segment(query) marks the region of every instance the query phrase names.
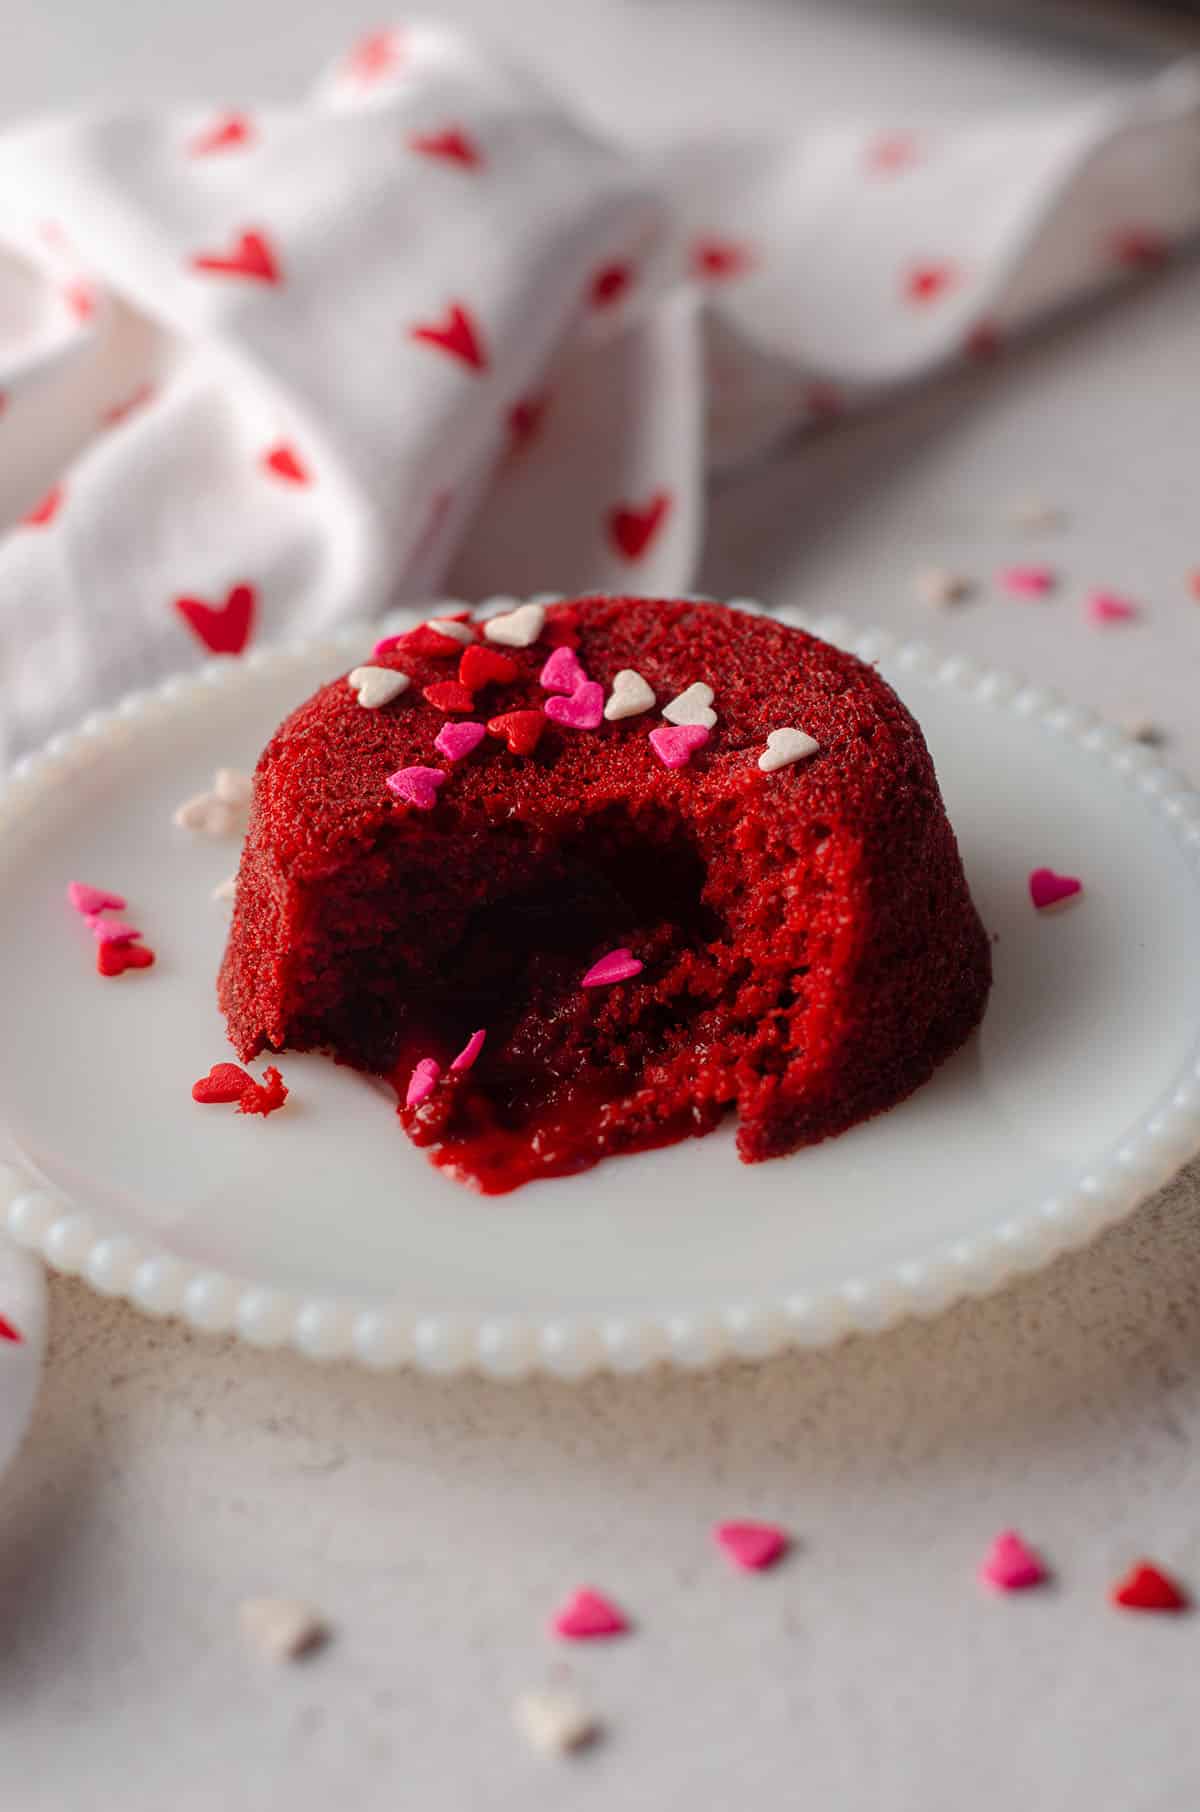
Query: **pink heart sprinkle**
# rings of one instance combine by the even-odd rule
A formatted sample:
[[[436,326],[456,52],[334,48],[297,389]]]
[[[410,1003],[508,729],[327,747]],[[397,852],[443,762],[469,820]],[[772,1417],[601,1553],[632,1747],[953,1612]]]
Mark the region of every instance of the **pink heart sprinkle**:
[[[998,576],[998,584],[1012,595],[1028,597],[1042,596],[1052,590],[1056,582],[1055,570],[1045,565],[1017,565],[1003,569]]]
[[[440,1078],[441,1073],[440,1066],[434,1059],[428,1058],[419,1061],[414,1068],[408,1086],[405,1099],[405,1106],[409,1108],[419,1106],[432,1094]]]
[[[1037,1553],[1028,1546],[1017,1532],[1010,1530],[997,1535],[979,1569],[980,1581],[991,1589],[1002,1592],[1022,1590],[1038,1585],[1047,1578],[1046,1568]]]
[[[560,646],[550,654],[540,673],[539,682],[544,690],[572,694],[587,681],[587,675],[574,650],[566,646]]]
[[[436,750],[452,763],[462,760],[472,752],[486,736],[486,727],[482,722],[469,721],[448,721],[441,729],[433,744]]]
[[[611,952],[600,959],[586,972],[581,985],[585,988],[609,985],[632,978],[643,970],[644,964],[633,956],[628,948],[622,947]]]
[[[71,881],[66,889],[68,901],[76,911],[88,918],[108,910],[124,910],[127,903],[124,897],[103,889],[96,888],[81,882]]]
[[[386,786],[395,798],[420,810],[431,810],[436,805],[438,790],[448,777],[444,770],[418,765],[398,770],[387,777]]]
[[[551,1627],[554,1634],[566,1640],[582,1640],[607,1637],[627,1631],[629,1626],[626,1618],[614,1604],[592,1589],[582,1587],[572,1595],[553,1617]]]
[[[141,939],[143,935],[140,930],[120,920],[109,920],[90,914],[86,921],[99,944],[127,944]]]
[[[1040,868],[1032,871],[1029,877],[1029,892],[1034,907],[1040,911],[1059,905],[1082,892],[1082,882],[1076,877],[1059,874],[1049,868]]]
[[[1090,593],[1084,603],[1085,614],[1091,622],[1099,625],[1129,621],[1139,613],[1135,603],[1113,592],[1098,589]]]
[[[675,726],[661,726],[650,732],[649,741],[660,761],[669,769],[679,769],[687,765],[693,752],[703,747],[710,740],[710,730],[702,725],[690,724]]]
[[[464,1047],[451,1063],[450,1068],[452,1072],[462,1072],[470,1069],[476,1061],[483,1047],[486,1037],[486,1030],[478,1030],[473,1033]]]
[[[713,1537],[734,1563],[744,1570],[761,1570],[770,1566],[784,1554],[789,1546],[789,1537],[784,1530],[774,1525],[751,1522],[732,1521],[717,1524],[713,1530]]]
[[[604,698],[603,688],[596,682],[585,679],[569,696],[555,695],[547,700],[544,709],[546,717],[561,725],[581,730],[595,730],[602,721]]]

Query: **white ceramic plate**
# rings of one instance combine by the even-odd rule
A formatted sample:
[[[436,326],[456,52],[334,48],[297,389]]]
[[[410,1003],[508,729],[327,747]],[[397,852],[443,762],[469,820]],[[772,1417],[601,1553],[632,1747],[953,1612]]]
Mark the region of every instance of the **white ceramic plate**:
[[[727,1132],[486,1201],[439,1176],[399,1131],[388,1090],[313,1056],[282,1058],[293,1100],[269,1122],[192,1104],[191,1083],[229,1053],[213,992],[228,910],[209,899],[237,852],[176,830],[171,812],[221,765],[249,766],[278,720],[316,684],[362,657],[369,634],[220,663],[91,721],[18,770],[0,801],[0,1111],[32,1174],[0,1194],[9,1230],[52,1262],[155,1312],[323,1356],[515,1374],[537,1366],[572,1375],[603,1365],[633,1370],[663,1356],[689,1366],[878,1327],[989,1287],[1088,1238],[1159,1185],[1200,1145],[1200,799],[1142,748],[1040,691],[825,621],[815,629],[883,666],[926,729],[981,914],[997,940],[995,990],[980,1035],[907,1104],[846,1136],[780,1162],[742,1167]],[[104,982],[94,974],[92,941],[62,897],[71,877],[119,889],[160,958],[153,971]],[[1063,912],[1037,916],[1028,901],[1027,873],[1043,863],[1084,877],[1087,896]]]

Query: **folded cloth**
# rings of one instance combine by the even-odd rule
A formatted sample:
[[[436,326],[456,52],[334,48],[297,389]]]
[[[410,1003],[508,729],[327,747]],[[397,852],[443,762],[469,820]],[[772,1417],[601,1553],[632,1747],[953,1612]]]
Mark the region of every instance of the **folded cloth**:
[[[843,120],[774,143],[712,134],[647,155],[601,141],[538,83],[491,50],[439,25],[412,23],[370,35],[340,60],[305,104],[285,110],[100,113],[20,127],[0,140],[0,763],[102,701],[198,660],[436,595],[596,588],[674,592],[688,586],[702,537],[704,470],[756,457],[792,430],[856,407],[959,357],[982,357],[1033,319],[1162,260],[1200,225],[1200,76],[1186,66],[1146,86],[1055,111],[888,128]]]

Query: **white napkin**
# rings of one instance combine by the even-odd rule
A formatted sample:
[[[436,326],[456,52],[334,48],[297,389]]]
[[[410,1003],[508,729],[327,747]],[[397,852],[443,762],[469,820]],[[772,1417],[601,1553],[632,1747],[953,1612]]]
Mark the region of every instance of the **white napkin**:
[[[1200,77],[1187,67],[1139,90],[1055,111],[887,127],[843,118],[770,144],[710,133],[650,156],[600,142],[533,78],[444,26],[404,24],[357,44],[300,106],[234,113],[149,111],[96,114],[31,125],[0,140],[0,761],[124,690],[205,658],[433,595],[599,588],[671,592],[687,587],[702,536],[704,468],[755,457],[795,427],[836,414],[959,357],[982,356],[1036,317],[1155,263],[1200,226]]]

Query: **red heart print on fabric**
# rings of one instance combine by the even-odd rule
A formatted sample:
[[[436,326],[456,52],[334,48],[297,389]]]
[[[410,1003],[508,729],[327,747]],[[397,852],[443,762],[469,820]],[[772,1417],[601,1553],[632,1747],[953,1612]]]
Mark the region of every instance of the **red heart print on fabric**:
[[[476,169],[482,167],[484,158],[476,143],[461,128],[454,126],[435,133],[411,135],[408,141],[410,148],[419,154],[457,164],[466,169]]]
[[[301,461],[293,448],[285,442],[279,442],[262,455],[262,463],[264,468],[281,478],[298,485],[308,485],[311,481],[311,475]]]
[[[522,399],[512,406],[508,414],[509,447],[511,452],[517,453],[536,437],[547,409],[548,399],[544,397]]]
[[[188,151],[191,156],[203,156],[241,147],[250,142],[253,136],[253,129],[246,115],[228,112],[195,136],[188,145]]]
[[[724,281],[744,274],[753,266],[754,258],[750,249],[744,242],[714,237],[700,238],[693,244],[691,260],[693,274],[704,281]]]
[[[818,380],[811,383],[805,392],[804,402],[809,415],[816,420],[829,423],[845,413],[845,397],[839,388],[830,382]]]
[[[151,383],[146,382],[141,385],[123,401],[112,406],[103,413],[102,421],[105,426],[112,427],[119,425],[129,416],[148,404],[154,398],[155,390]]]
[[[871,140],[866,149],[865,161],[867,169],[876,174],[890,175],[908,167],[918,160],[919,145],[915,134],[907,131],[893,131],[880,134]]]
[[[967,337],[963,349],[965,357],[974,363],[987,364],[999,357],[1003,350],[1003,339],[999,330],[991,322],[981,321],[972,328]]]
[[[359,83],[368,84],[378,80],[395,70],[402,62],[403,48],[400,35],[394,28],[370,32],[359,40],[346,58],[345,73]]]
[[[460,361],[476,372],[487,370],[488,358],[480,333],[469,311],[460,303],[452,301],[442,322],[415,325],[410,330],[410,338],[434,346]]]
[[[81,279],[68,284],[64,289],[63,294],[67,307],[79,322],[86,323],[95,315],[97,303],[95,290],[91,284]]]
[[[175,608],[202,643],[214,654],[238,655],[243,651],[250,637],[257,602],[254,588],[247,584],[236,584],[230,590],[223,604],[214,606],[204,601],[188,597],[180,597],[175,600]]]
[[[595,273],[590,286],[590,298],[593,306],[601,308],[611,306],[621,298],[632,282],[632,268],[628,263],[617,261],[604,266]]]
[[[670,511],[672,501],[669,491],[658,491],[642,508],[631,505],[620,505],[609,513],[607,524],[610,538],[619,553],[628,560],[636,560],[643,556],[661,529]]]
[[[49,524],[58,513],[64,498],[64,486],[56,485],[20,519],[24,525],[30,527],[43,527]]]
[[[253,1077],[238,1065],[227,1061],[212,1066],[209,1073],[195,1082],[191,1091],[193,1100],[201,1104],[229,1104],[240,1100],[247,1089],[255,1086]]]
[[[23,1343],[24,1336],[8,1318],[0,1314],[0,1340],[18,1344]]]
[[[155,963],[155,952],[143,944],[131,942],[110,942],[99,943],[97,950],[97,970],[102,976],[109,977],[119,976],[127,970],[148,968]]]
[[[1131,226],[1114,233],[1109,241],[1112,259],[1121,267],[1133,270],[1152,270],[1160,268],[1167,262],[1170,254],[1170,244],[1165,235],[1154,228]]]
[[[906,300],[915,305],[925,305],[940,298],[958,282],[959,274],[955,266],[946,260],[914,264],[905,274],[903,282],[903,292]]]
[[[229,252],[202,252],[192,255],[190,263],[192,270],[202,273],[237,277],[277,286],[282,280],[281,271],[273,249],[265,236],[257,230],[248,229],[241,232]]]

